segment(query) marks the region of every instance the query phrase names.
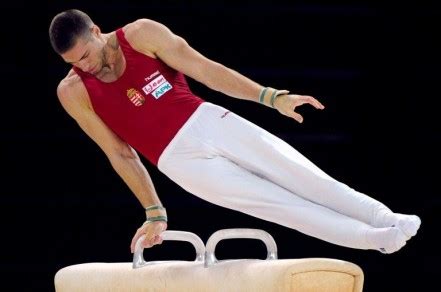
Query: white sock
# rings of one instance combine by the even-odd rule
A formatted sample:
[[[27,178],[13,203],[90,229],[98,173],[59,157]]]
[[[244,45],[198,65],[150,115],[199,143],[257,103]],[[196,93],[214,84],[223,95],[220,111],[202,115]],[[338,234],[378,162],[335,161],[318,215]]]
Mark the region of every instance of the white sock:
[[[398,221],[397,220],[397,225],[409,238],[416,235],[417,232],[421,224],[421,220],[418,216],[414,215],[408,215],[396,213],[394,213],[394,214]]]
[[[374,223],[376,227],[387,227],[396,226],[401,229],[401,230],[406,236],[408,240],[411,236],[415,236],[421,224],[421,221],[419,217],[415,215],[411,215],[396,213],[394,213],[389,210],[382,210],[377,213],[376,219]]]
[[[383,228],[372,228],[366,231],[366,241],[370,244],[372,249],[378,250],[383,253],[388,254],[393,253],[397,251],[403,247],[406,243],[407,238],[405,234],[401,230],[400,228],[396,227],[387,227]]]

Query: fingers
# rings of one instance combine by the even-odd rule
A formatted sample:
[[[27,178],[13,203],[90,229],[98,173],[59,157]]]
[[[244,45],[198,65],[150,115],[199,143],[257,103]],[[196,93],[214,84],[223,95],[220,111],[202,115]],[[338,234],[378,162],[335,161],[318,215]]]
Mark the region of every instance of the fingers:
[[[297,122],[302,123],[303,121],[303,117],[299,114],[294,111],[295,107],[293,106],[286,106],[285,108],[279,109],[279,112],[286,116],[290,117],[296,120]]]
[[[142,240],[141,245],[144,248],[149,248],[157,244],[161,244],[163,240],[160,234],[167,228],[167,224],[164,222],[151,222],[146,224],[145,224],[138,229],[135,235],[132,240],[130,248],[132,253],[134,253],[137,242],[141,236],[145,235],[145,238]]]
[[[302,115],[299,114],[295,112],[295,108],[306,103],[311,105],[318,109],[324,109],[324,105],[319,102],[318,100],[311,96],[298,95],[294,95],[294,98],[290,101],[292,102],[289,106],[288,104],[289,109],[285,108],[282,112],[286,115],[296,120],[297,122],[302,123],[303,119]]]
[[[307,103],[313,106],[318,109],[324,109],[324,105],[319,102],[318,100],[311,96],[298,96],[298,98],[296,100],[296,106],[298,106]]]
[[[142,245],[143,248],[150,248],[154,246],[154,245],[161,244],[163,241],[162,237],[160,235],[156,235],[149,239],[147,237],[143,240]]]
[[[297,122],[302,123],[303,121],[303,117],[299,114],[295,112],[291,112],[287,114],[289,115],[287,116],[289,116],[297,121]]]
[[[150,238],[150,239],[146,237],[142,242],[141,245],[143,248],[151,248],[155,243],[156,236],[152,238]]]
[[[159,235],[158,235],[154,237],[151,242],[152,244],[153,245],[162,244],[163,240],[161,236]]]

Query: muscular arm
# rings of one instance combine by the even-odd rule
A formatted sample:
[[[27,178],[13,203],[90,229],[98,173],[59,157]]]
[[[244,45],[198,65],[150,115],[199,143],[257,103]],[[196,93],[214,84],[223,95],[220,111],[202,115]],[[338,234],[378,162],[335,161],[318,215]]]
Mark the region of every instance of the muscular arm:
[[[141,162],[136,152],[127,143],[123,141],[105,125],[103,121],[96,115],[92,108],[83,84],[79,80],[78,75],[70,75],[60,83],[57,92],[61,104],[71,117],[74,118],[81,128],[104,152],[110,161],[115,170],[136,196],[142,205],[145,207],[157,204],[161,204],[151,179],[147,171]]]
[[[324,109],[324,106],[317,100],[311,96],[292,94],[285,90],[278,91],[272,88],[263,92],[264,87],[234,70],[211,60],[205,57],[194,49],[182,38],[172,33],[168,28],[161,24],[151,20],[146,19],[142,19],[134,22],[125,27],[126,36],[128,40],[135,49],[150,56],[152,53],[173,68],[204,84],[210,88],[236,98],[258,102],[261,92],[263,96],[262,103],[268,106],[276,108],[282,114],[292,118],[301,123],[304,118],[298,113],[294,111],[296,107],[306,103],[311,105],[318,109]]]
[[[207,87],[233,97],[254,101],[258,101],[259,94],[263,87],[259,84],[253,81],[239,73],[219,63],[213,61],[205,57],[194,49],[182,38],[172,33],[168,28],[161,24],[148,19],[141,19],[127,26],[126,35],[133,47],[139,51],[147,54],[153,53],[171,67],[206,85]]]

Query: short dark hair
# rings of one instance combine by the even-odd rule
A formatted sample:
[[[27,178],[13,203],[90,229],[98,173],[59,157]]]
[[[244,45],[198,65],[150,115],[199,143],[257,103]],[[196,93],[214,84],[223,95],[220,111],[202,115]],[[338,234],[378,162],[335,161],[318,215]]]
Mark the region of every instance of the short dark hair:
[[[49,35],[51,44],[53,49],[59,54],[63,54],[74,46],[78,38],[86,35],[90,32],[93,22],[89,16],[85,13],[79,10],[75,9],[71,9],[62,12],[58,14],[52,19],[49,30]]]

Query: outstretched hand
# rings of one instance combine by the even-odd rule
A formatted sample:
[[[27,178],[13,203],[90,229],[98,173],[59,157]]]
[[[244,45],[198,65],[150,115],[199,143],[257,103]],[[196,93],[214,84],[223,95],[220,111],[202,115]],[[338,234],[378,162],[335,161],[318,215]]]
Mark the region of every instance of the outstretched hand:
[[[277,96],[274,102],[274,106],[280,113],[284,115],[292,118],[301,123],[303,122],[303,118],[300,114],[295,111],[296,107],[297,107],[306,103],[311,105],[318,109],[324,109],[324,107],[318,100],[311,96],[303,95],[287,94],[284,94]]]
[[[161,236],[160,237],[161,233],[167,229],[167,223],[163,221],[159,221],[149,222],[148,221],[142,225],[137,231],[132,240],[130,248],[131,248],[131,253],[134,253],[136,243],[141,236],[145,235],[145,239],[143,240],[141,244],[143,248],[149,248],[157,244],[161,244],[163,240]]]

